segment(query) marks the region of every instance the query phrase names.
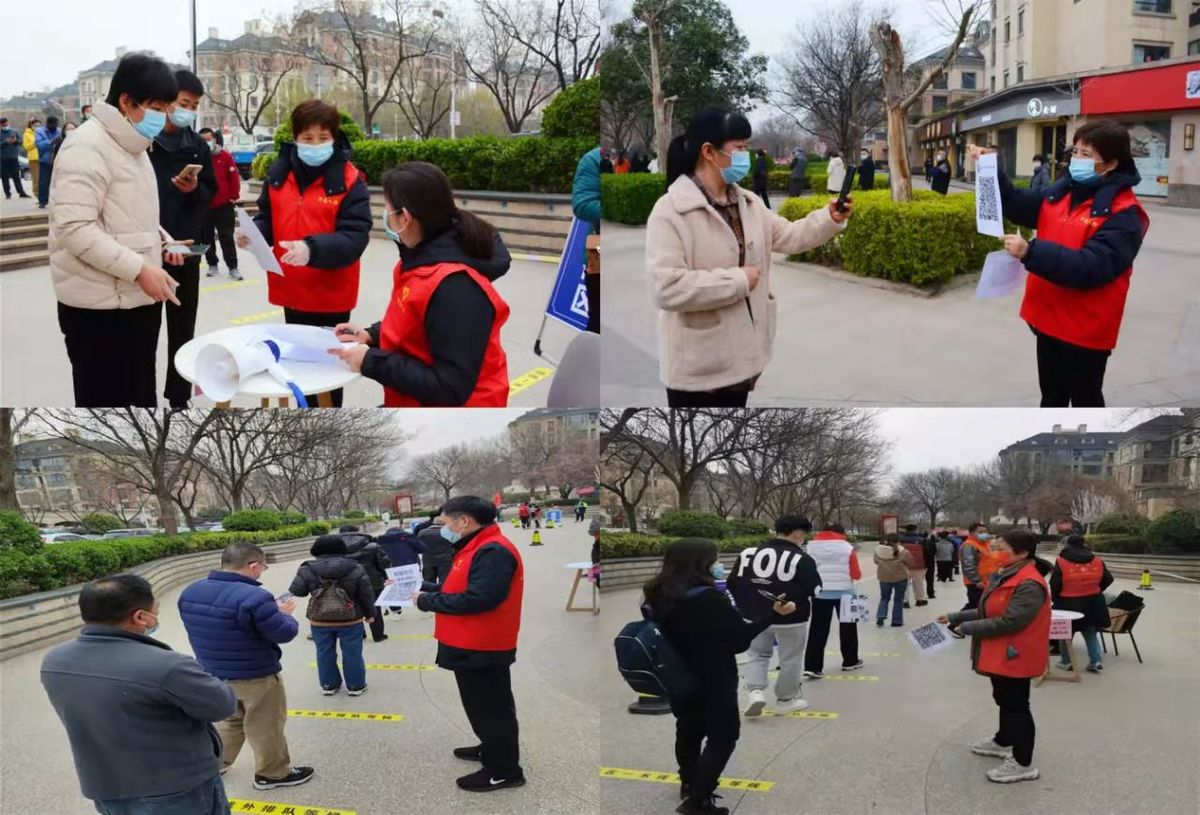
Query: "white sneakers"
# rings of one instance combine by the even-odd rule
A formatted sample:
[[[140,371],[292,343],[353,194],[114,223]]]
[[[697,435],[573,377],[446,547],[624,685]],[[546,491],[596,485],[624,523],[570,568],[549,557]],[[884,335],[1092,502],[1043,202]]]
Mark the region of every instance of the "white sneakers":
[[[990,781],[998,783],[1010,783],[1028,780],[1036,780],[1039,776],[1039,771],[1032,766],[1024,767],[1018,764],[1012,756],[1006,758],[1000,767],[987,771],[987,776]]]
[[[749,701],[743,712],[746,717],[757,717],[761,716],[766,706],[766,698],[764,690],[750,690],[749,695]],[[779,700],[777,707],[772,710],[776,715],[785,715],[789,713],[805,710],[809,707],[809,702],[800,696],[789,700]]]
[[[805,710],[809,707],[809,702],[805,699],[801,697],[797,697],[785,702],[781,701],[775,711],[781,715],[785,715],[789,713]]]
[[[749,701],[744,711],[744,715],[748,717],[756,717],[761,715],[766,703],[765,692],[761,690],[751,690],[749,693]]]
[[[1008,758],[1012,756],[1012,748],[1000,745],[991,739],[973,744],[970,749],[972,753],[983,756],[1002,758]]]

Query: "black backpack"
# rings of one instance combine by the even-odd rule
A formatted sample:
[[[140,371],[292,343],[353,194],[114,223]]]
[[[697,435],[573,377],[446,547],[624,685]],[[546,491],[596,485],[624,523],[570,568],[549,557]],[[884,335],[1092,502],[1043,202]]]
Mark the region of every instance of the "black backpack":
[[[676,698],[688,695],[696,689],[696,681],[657,623],[650,619],[648,609],[643,607],[644,620],[627,623],[614,640],[618,670],[632,689],[639,694],[658,697]],[[712,587],[700,586],[688,590],[686,597],[696,596]]]

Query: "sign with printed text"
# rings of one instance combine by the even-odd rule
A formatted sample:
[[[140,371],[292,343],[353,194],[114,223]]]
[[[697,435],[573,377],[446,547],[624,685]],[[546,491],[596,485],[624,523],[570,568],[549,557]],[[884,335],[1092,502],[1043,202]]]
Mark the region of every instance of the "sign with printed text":
[[[574,218],[560,258],[559,269],[546,311],[547,315],[580,331],[586,330],[589,316],[585,278],[585,256],[586,240],[591,231],[591,223]]]
[[[357,815],[356,810],[275,802],[268,802],[229,798],[230,811],[234,813],[258,813],[264,815]]]
[[[1070,640],[1072,637],[1072,620],[1064,618],[1052,618],[1050,627],[1049,640]]]

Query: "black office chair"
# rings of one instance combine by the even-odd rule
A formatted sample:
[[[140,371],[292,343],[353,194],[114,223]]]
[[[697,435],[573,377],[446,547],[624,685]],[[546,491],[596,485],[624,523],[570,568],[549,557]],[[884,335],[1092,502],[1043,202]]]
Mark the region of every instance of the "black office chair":
[[[1119,611],[1124,613],[1119,616],[1107,627],[1099,628],[1101,644],[1106,654],[1108,650],[1102,634],[1109,633],[1112,638],[1115,655],[1119,655],[1116,634],[1127,634],[1130,638],[1135,650],[1139,664],[1143,663],[1137,643],[1133,633],[1133,629],[1145,606],[1142,598],[1127,591],[1123,592],[1109,604],[1110,611]]]

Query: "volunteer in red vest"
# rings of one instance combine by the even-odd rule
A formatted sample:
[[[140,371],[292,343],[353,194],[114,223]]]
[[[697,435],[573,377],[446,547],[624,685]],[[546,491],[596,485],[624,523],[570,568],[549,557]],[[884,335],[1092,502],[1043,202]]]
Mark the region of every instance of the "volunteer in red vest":
[[[267,274],[269,303],[284,309],[285,323],[333,327],[348,320],[358,298],[360,257],[368,245],[372,223],[370,196],[364,175],[350,162],[350,142],[340,128],[340,114],[335,106],[313,98],[299,104],[290,114],[295,142],[282,144],[277,160],[268,169],[254,222],[272,247],[285,275]],[[334,407],[342,405],[342,390],[331,393]],[[239,232],[238,245],[247,249],[250,240]],[[306,397],[310,404],[316,404],[316,397]]]
[[[1074,133],[1074,148],[1068,174],[1048,187],[1037,190],[1016,190],[1001,170],[1000,187],[1004,217],[1021,226],[1037,229],[1037,237],[1029,240],[1019,235],[1005,235],[1005,247],[1029,271],[1021,314],[1036,336],[1041,407],[1104,407],[1102,388],[1108,358],[1116,347],[1134,263],[1150,221],[1131,189],[1142,181],[1132,158],[1129,132],[1114,121],[1095,121],[1082,126]],[[972,156],[977,158],[981,150],[972,147]]]
[[[1067,537],[1054,565],[1049,581],[1054,608],[1083,613],[1083,617],[1072,622],[1072,633],[1082,632],[1089,658],[1088,671],[1095,673],[1102,671],[1102,650],[1097,629],[1107,627],[1111,621],[1103,590],[1113,582],[1113,578],[1101,558],[1090,549],[1081,535],[1074,534]],[[1071,661],[1066,648],[1062,648],[1059,668],[1071,669]]]
[[[506,407],[509,389],[506,353],[501,344],[501,330],[511,311],[492,284],[510,267],[511,258],[496,229],[476,215],[457,208],[449,181],[438,166],[413,160],[384,173],[382,180],[385,209],[383,217],[385,231],[399,246],[400,258],[393,271],[393,289],[382,321],[366,329],[346,323],[336,328],[341,340],[359,343],[335,352],[352,368],[384,385],[386,407]]]
[[[967,600],[961,610],[977,609],[982,594],[990,579],[998,567],[987,542],[990,538],[986,524],[975,522],[969,526],[968,536],[961,546],[959,552],[963,581],[966,588]],[[950,626],[950,633],[959,638],[965,636],[954,626]]]
[[[1034,560],[1039,536],[1026,530],[1016,530],[1005,534],[993,541],[992,550],[999,570],[984,592],[977,609],[954,612],[939,617],[937,622],[959,626],[963,633],[972,636],[971,655],[973,670],[991,679],[993,697],[999,709],[999,727],[993,738],[970,746],[972,753],[1005,759],[1002,765],[987,771],[988,779],[998,784],[1037,779],[1040,773],[1032,765],[1035,736],[1035,725],[1029,705],[1031,678],[1043,675],[1048,665],[1048,645],[1051,614],[1050,591]]]
[[[426,583],[412,598],[418,609],[436,614],[434,635],[438,642],[437,665],[454,672],[464,710],[480,744],[452,750],[456,758],[482,763],[482,768],[455,781],[460,788],[474,792],[487,792],[524,785],[526,779],[519,763],[518,722],[509,673],[516,654],[523,593],[523,565],[517,548],[500,532],[493,503],[478,496],[461,496],[450,499],[442,507],[440,535],[452,544],[454,553],[449,572],[440,585]]]

